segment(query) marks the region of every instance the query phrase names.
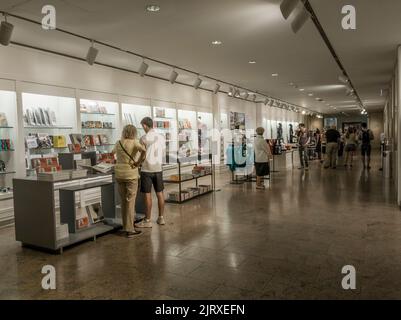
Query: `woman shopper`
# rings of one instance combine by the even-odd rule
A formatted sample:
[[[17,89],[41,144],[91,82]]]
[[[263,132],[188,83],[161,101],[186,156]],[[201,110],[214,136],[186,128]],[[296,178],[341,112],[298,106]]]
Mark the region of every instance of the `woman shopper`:
[[[264,177],[270,174],[269,161],[272,157],[272,154],[269,146],[267,142],[263,136],[265,129],[259,126],[256,130],[257,137],[256,135],[254,146],[255,148],[255,160],[256,182],[256,189],[265,189],[264,181]]]
[[[112,152],[116,155],[117,160],[115,168],[115,177],[118,184],[119,193],[121,197],[121,212],[123,223],[123,230],[128,238],[132,238],[137,235],[141,234],[141,231],[136,231],[134,226],[135,214],[135,203],[138,187],[138,181],[139,175],[138,168],[144,159],[146,154],[146,148],[137,140],[137,130],[135,126],[131,125],[126,125],[123,130],[121,139],[116,144]]]
[[[353,158],[357,149],[357,138],[356,129],[353,127],[349,127],[346,134],[345,135],[345,149],[346,155],[344,167],[348,167],[348,161],[350,158],[350,166],[352,169],[353,162]]]

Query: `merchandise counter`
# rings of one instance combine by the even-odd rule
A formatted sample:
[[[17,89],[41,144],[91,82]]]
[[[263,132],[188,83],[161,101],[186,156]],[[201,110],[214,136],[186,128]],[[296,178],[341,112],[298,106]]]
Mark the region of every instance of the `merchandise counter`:
[[[62,252],[63,248],[88,239],[96,240],[96,236],[109,232],[121,227],[121,220],[116,217],[116,202],[117,194],[115,189],[114,176],[110,174],[89,175],[84,178],[58,182],[38,180],[35,176],[22,179],[14,179],[14,207],[16,240],[28,246]],[[88,209],[100,204],[101,210],[97,221],[94,217],[95,213]],[[84,216],[78,216],[78,212],[84,213]]]

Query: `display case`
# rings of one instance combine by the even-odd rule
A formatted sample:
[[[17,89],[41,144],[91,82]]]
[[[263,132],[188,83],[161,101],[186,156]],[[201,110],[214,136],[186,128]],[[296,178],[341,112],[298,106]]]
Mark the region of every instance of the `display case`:
[[[212,138],[213,120],[213,115],[212,113],[204,112],[198,112],[197,115],[198,140],[199,150],[199,154],[208,154],[212,152],[212,144],[211,146],[212,141],[211,136]]]
[[[78,130],[77,126],[76,99],[69,97],[64,97],[30,93],[22,93],[23,118],[24,128],[25,148],[27,175],[32,175],[33,169],[32,160],[39,158],[48,158],[57,157],[58,152],[66,152],[70,143],[69,135]]]
[[[178,147],[179,145],[178,155],[184,157],[196,156],[198,153],[198,142],[197,121],[196,112],[187,110],[178,110]]]
[[[152,111],[150,106],[122,103],[122,108],[123,124],[126,125],[130,124],[135,126],[137,128],[138,134],[138,138],[139,138],[145,134],[144,130],[141,125],[140,123],[143,118],[148,117],[152,117]]]
[[[16,96],[15,92],[9,91],[0,91],[0,200],[4,200],[12,198],[12,180],[16,173],[16,156],[15,156],[17,124],[16,101]]]
[[[166,164],[173,164],[173,161],[171,159],[177,158],[178,147],[178,143],[177,138],[178,134],[177,117],[176,109],[171,108],[159,107],[154,107],[153,111],[154,129],[165,137],[166,143]]]
[[[118,114],[119,105],[115,102],[90,100],[88,99],[80,99],[80,108],[81,128],[83,144],[84,144],[87,151],[96,151],[99,153],[107,153],[111,151],[119,137],[117,132]]]

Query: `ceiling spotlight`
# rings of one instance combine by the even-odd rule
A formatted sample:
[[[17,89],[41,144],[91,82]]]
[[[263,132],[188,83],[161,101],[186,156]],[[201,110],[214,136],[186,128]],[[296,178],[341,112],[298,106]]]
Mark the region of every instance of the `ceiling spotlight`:
[[[160,6],[156,5],[147,5],[146,8],[147,11],[150,12],[159,12],[160,10]]]
[[[278,77],[280,75],[278,73],[274,73],[273,72],[272,77]]]
[[[313,93],[309,93],[308,96],[313,97],[314,94]]]
[[[239,98],[241,94],[240,95],[240,90],[236,88],[234,92],[234,96],[238,98]]]
[[[269,103],[269,106],[272,107],[273,107],[275,101],[272,99],[271,99]]]
[[[5,21],[2,21],[0,27],[0,44],[2,44],[4,46],[8,46],[10,42],[14,26],[11,23],[7,22],[7,19],[5,14]]]
[[[303,110],[302,113],[304,115],[307,113],[305,112],[307,111]]]
[[[138,71],[139,74],[142,78],[145,75],[149,67],[149,65],[144,62],[146,61],[143,61]]]
[[[247,91],[244,96],[244,98],[246,101],[249,97],[249,93]]]
[[[202,82],[202,78],[201,80],[199,77],[195,80],[194,87],[196,89],[198,89],[200,86]]]
[[[289,83],[290,86],[294,86],[295,84],[292,82]]]
[[[221,87],[220,84],[217,83],[213,92],[215,93],[213,94],[217,94],[219,91]]]
[[[255,102],[257,98],[257,95],[255,94],[253,94],[253,98],[252,101]]]
[[[264,102],[264,105],[267,105],[269,101],[269,99],[267,97]]]
[[[95,63],[96,59],[97,56],[99,51],[98,49],[94,47],[94,41],[92,41],[91,46],[88,51],[86,58],[86,60],[89,65],[93,65]]]
[[[256,64],[256,61],[252,60],[247,63],[251,64]]]
[[[284,18],[284,19],[288,19],[288,18],[294,10],[298,4],[299,2],[299,0],[285,0],[281,3],[280,8],[281,12]]]
[[[302,9],[295,18],[291,24],[292,29],[294,33],[296,33],[300,30],[310,17],[310,13],[307,11],[305,7],[302,8]]]
[[[216,41],[212,41],[212,45],[216,45],[217,46],[222,44],[222,41],[218,40],[214,40]]]
[[[302,92],[306,90],[302,88],[298,90]]]
[[[173,84],[175,83],[178,77],[178,73],[174,70],[172,70],[172,71],[169,78],[170,83]]]

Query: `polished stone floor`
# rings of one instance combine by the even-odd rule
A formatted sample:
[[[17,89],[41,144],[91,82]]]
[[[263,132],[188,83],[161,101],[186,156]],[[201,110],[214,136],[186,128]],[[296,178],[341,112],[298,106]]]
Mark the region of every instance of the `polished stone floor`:
[[[315,162],[308,173],[297,170],[276,173],[269,189],[262,191],[256,190],[254,184],[230,185],[228,174],[221,174],[217,180],[220,191],[180,206],[168,205],[166,215],[168,222],[164,228],[156,226],[136,239],[128,240],[114,233],[100,238],[95,242],[90,241],[66,250],[63,255],[51,255],[22,247],[14,240],[14,228],[0,229],[0,298],[6,299],[322,299],[401,298],[401,214],[394,202],[394,193],[388,180],[383,179],[377,162],[369,173],[357,166],[351,169],[324,170]],[[47,264],[55,266],[57,273],[57,290],[49,292],[41,289],[41,267]],[[357,288],[353,291],[343,290],[341,268],[346,265],[354,265],[357,273]]]

